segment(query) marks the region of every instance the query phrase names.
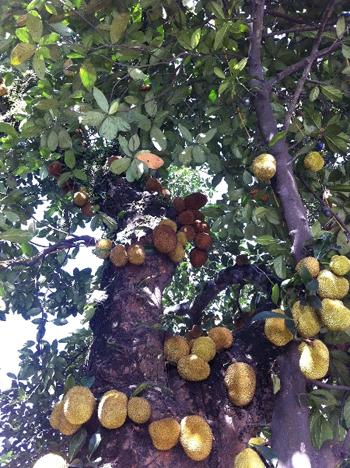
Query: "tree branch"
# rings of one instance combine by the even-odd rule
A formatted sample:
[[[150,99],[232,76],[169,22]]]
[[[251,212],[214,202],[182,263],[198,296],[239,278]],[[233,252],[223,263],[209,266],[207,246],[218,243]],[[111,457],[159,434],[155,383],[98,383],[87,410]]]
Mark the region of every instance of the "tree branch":
[[[284,126],[285,130],[288,130],[292,116],[298,103],[299,99],[304,87],[305,82],[310,72],[314,62],[317,58],[319,48],[326,25],[333,11],[335,4],[337,0],[331,0],[328,4],[323,14],[321,23],[316,36],[315,41],[310,54],[306,59],[305,66],[302,75],[299,80],[290,104],[286,113],[285,118]]]
[[[38,262],[42,260],[47,256],[63,250],[69,249],[78,245],[94,246],[96,242],[94,238],[86,235],[82,236],[75,236],[70,239],[65,239],[53,244],[46,248],[39,254],[33,257],[29,258],[12,259],[3,261],[0,262],[0,268],[10,268],[14,266],[19,266],[21,265],[29,267],[34,266]]]
[[[350,386],[340,385],[333,384],[329,384],[322,382],[318,380],[310,380],[310,382],[314,385],[318,386],[318,387],[336,391],[345,391],[350,392]]]
[[[285,20],[293,23],[302,24],[306,24],[306,23],[305,19],[301,18],[297,18],[275,10],[267,9],[267,14],[274,17],[285,19]]]

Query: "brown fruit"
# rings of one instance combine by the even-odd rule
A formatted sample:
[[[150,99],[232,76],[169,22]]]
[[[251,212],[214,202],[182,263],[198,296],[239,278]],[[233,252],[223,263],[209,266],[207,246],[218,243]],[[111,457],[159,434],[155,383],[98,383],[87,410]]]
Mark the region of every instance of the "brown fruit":
[[[189,225],[193,224],[195,219],[194,218],[193,212],[190,210],[186,210],[182,212],[181,212],[178,217],[177,219],[180,224],[185,225]]]
[[[209,250],[211,247],[213,242],[211,236],[208,234],[204,232],[202,232],[197,234],[194,240],[195,246],[203,250]]]
[[[8,90],[6,86],[2,84],[0,86],[0,97],[3,96],[7,95],[8,94]]]
[[[149,177],[146,183],[145,188],[147,191],[152,192],[161,192],[162,188],[161,184],[160,183],[156,178],[150,177]]]
[[[180,228],[179,232],[181,232],[185,233],[186,236],[188,241],[190,242],[194,240],[196,234],[194,228],[190,225],[185,225]]]
[[[169,253],[175,250],[177,243],[177,238],[176,234],[173,229],[169,226],[163,224],[156,227],[153,232],[153,243],[155,248],[159,251],[163,253]]]
[[[161,194],[164,198],[169,199],[171,196],[171,194],[169,190],[165,188],[162,188],[161,190]]]
[[[113,162],[122,158],[122,156],[118,156],[115,155],[111,156],[107,159],[107,164],[109,168]]]
[[[186,206],[183,198],[181,197],[175,197],[173,200],[173,206],[175,209],[178,214],[186,209]]]
[[[190,261],[193,267],[198,268],[202,266],[207,262],[208,256],[207,252],[198,248],[194,248],[190,253]]]
[[[65,182],[61,185],[61,189],[64,195],[70,192],[74,192],[76,189],[76,185],[74,181],[70,179],[69,180]]]
[[[92,204],[89,202],[87,202],[81,209],[82,215],[88,217],[93,217],[95,213],[94,212]]]
[[[88,203],[89,199],[88,195],[84,192],[83,191],[79,191],[74,193],[73,200],[74,204],[80,207],[83,207]]]
[[[122,245],[117,245],[111,250],[110,255],[110,259],[115,266],[117,267],[121,267],[125,266],[128,262],[128,256],[125,247]]]
[[[197,210],[192,210],[194,217],[195,220],[198,220],[203,222],[205,218],[204,214],[201,211]]]
[[[62,172],[63,166],[59,161],[53,161],[48,167],[48,174],[51,176],[58,177],[60,176]],[[62,187],[63,189],[63,184]]]
[[[209,228],[208,224],[199,220],[195,220],[194,224],[193,224],[195,232],[198,233],[204,232],[209,233]]]
[[[206,204],[208,200],[205,194],[198,192],[186,196],[184,200],[187,209],[195,210],[199,210],[201,208]]]
[[[130,263],[136,265],[142,265],[145,261],[145,251],[142,245],[138,244],[133,244],[135,245],[130,246],[127,251],[128,258]]]

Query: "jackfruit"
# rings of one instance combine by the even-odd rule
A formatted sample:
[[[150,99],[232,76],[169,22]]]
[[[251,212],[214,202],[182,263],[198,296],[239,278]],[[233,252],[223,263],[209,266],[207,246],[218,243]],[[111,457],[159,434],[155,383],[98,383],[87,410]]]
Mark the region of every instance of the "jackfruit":
[[[341,299],[345,297],[348,293],[349,289],[349,283],[347,279],[343,277],[339,277],[335,275],[329,270],[322,270],[317,278],[318,282],[318,294],[323,298],[337,299]]]
[[[194,217],[196,223],[196,221],[199,222],[204,222],[205,218],[204,214],[201,211],[197,210],[192,210]]]
[[[185,255],[185,251],[182,244],[179,242],[178,242],[174,251],[173,251],[168,254],[170,259],[175,263],[179,263],[184,259]]]
[[[129,262],[134,265],[140,265],[144,264],[146,255],[145,256],[145,251],[142,245],[138,244],[134,244],[129,247],[127,251],[127,254]]]
[[[308,153],[304,160],[304,167],[309,170],[313,172],[317,172],[321,170],[324,166],[325,162],[323,157],[319,152],[315,151]]]
[[[186,234],[183,232],[178,232],[177,235],[177,239],[178,243],[179,243],[184,247],[185,247],[188,241]]]
[[[290,342],[293,338],[293,335],[287,327],[285,319],[281,319],[272,317],[265,320],[264,332],[268,340],[276,346],[283,346]],[[285,311],[278,309],[273,310],[273,312],[285,316]]]
[[[208,250],[212,247],[213,241],[211,237],[208,233],[202,232],[197,234],[194,240],[195,246],[200,249],[204,250]]]
[[[125,422],[127,415],[127,411],[128,399],[126,394],[122,392],[115,390],[110,390],[105,393],[102,397],[98,406],[98,418],[102,426],[108,429],[115,429],[121,427]]]
[[[149,425],[148,430],[153,444],[156,449],[161,450],[169,450],[177,445],[180,435],[180,424],[173,418],[166,418],[153,422]]]
[[[174,337],[167,338],[164,343],[164,355],[166,360],[173,364],[177,364],[180,358],[189,355],[190,351],[190,347],[188,341],[184,337],[180,336],[172,336]]]
[[[248,444],[255,445],[263,445],[267,442],[265,438],[261,437],[254,437],[249,439]]]
[[[206,195],[200,192],[195,192],[185,197],[184,200],[187,209],[194,210],[198,210],[206,205],[206,204],[208,200]]]
[[[73,196],[73,201],[76,206],[83,207],[86,205],[89,200],[89,197],[87,193],[83,191],[78,191],[80,192],[75,192]]]
[[[333,273],[339,276],[347,275],[350,271],[350,261],[346,256],[342,255],[333,255],[331,259],[330,264],[329,266]]]
[[[129,418],[134,422],[138,424],[142,424],[147,422],[151,416],[151,406],[149,402],[145,398],[139,397],[133,397],[129,399],[127,407],[127,413]]]
[[[199,268],[205,264],[208,259],[208,254],[206,251],[196,248],[195,248],[191,250],[190,255],[190,261],[193,267],[198,268]]]
[[[267,153],[263,153],[254,159],[252,166],[253,173],[256,178],[264,182],[269,182],[271,178],[275,176],[276,170],[276,161],[273,155]]]
[[[121,267],[125,266],[128,262],[128,257],[126,249],[123,245],[119,244],[121,245],[117,245],[111,250],[110,255],[110,259],[113,264],[117,267]]]
[[[191,242],[194,240],[196,233],[193,226],[189,225],[184,225],[186,226],[182,226],[179,231],[180,232],[185,234],[188,241]]]
[[[33,468],[68,468],[68,465],[64,458],[59,455],[53,453],[49,453],[37,460],[38,461],[34,464]]]
[[[208,335],[215,343],[216,347],[216,351],[218,352],[224,349],[228,349],[232,346],[233,340],[233,334],[228,328],[221,326],[218,327],[214,327],[208,331]]]
[[[160,192],[162,189],[161,183],[155,178],[151,177],[149,177],[145,185],[145,189],[150,192]]]
[[[191,355],[180,358],[177,364],[177,369],[179,374],[184,380],[193,381],[200,381],[204,380],[208,378],[210,374],[210,367],[208,363],[198,356],[192,353]]]
[[[82,212],[83,216],[89,217],[93,217],[95,213],[93,205],[89,202],[87,202],[81,209],[81,214]]]
[[[168,254],[175,250],[177,243],[177,239],[176,234],[170,226],[162,225],[156,227],[153,232],[153,243],[155,248],[162,253]]]
[[[55,404],[52,410],[49,420],[51,427],[56,430],[59,430],[63,435],[70,436],[77,432],[81,428],[81,424],[75,425],[77,424],[72,424],[68,421],[64,415],[64,402],[62,401],[56,404]]]
[[[111,240],[107,239],[100,239],[96,244],[96,248],[94,252],[96,256],[102,259],[105,259],[109,257],[113,244]]]
[[[187,456],[194,461],[200,461],[204,460],[209,456],[212,449],[213,436],[212,431],[208,423],[203,417],[195,415],[189,416],[182,419],[180,425],[180,442]]]
[[[237,406],[246,406],[251,402],[255,394],[256,382],[256,375],[254,369],[249,364],[242,362],[235,362],[228,367],[226,371],[224,381],[228,391],[230,400]]]
[[[301,371],[307,379],[322,379],[327,374],[329,366],[329,352],[327,348],[321,340],[315,340],[309,344],[303,342],[298,347],[300,354],[299,366]]]
[[[265,468],[265,464],[255,450],[254,450],[250,448],[246,448],[237,455],[234,460],[234,468]]]
[[[173,206],[175,209],[177,213],[179,213],[185,210],[186,208],[185,202],[183,198],[181,197],[175,197],[173,200]]]
[[[179,214],[177,219],[180,224],[183,225],[191,225],[195,221],[193,213],[191,210],[187,210],[183,211]]]
[[[214,341],[208,336],[206,337],[205,336],[194,339],[192,343],[191,352],[192,353],[203,359],[204,361],[208,362],[212,360],[215,356],[216,352],[216,346]]]
[[[322,322],[329,330],[334,331],[342,331],[346,330],[350,328],[350,309],[347,308],[342,301],[338,300],[326,299],[322,299],[322,306],[320,312]]]
[[[292,314],[295,325],[299,333],[302,337],[309,338],[313,337],[319,333],[321,327],[321,323],[319,318],[315,310],[311,306],[307,305],[304,306],[298,301],[293,304],[292,310]]]
[[[158,226],[164,225],[168,226],[172,228],[174,232],[177,232],[177,224],[173,221],[169,219],[164,219],[159,222]]]
[[[81,386],[74,386],[67,392],[63,400],[64,404],[64,414],[66,419],[72,424],[83,424],[88,421],[91,417],[93,413],[95,407],[96,401],[94,396],[89,388]]]
[[[317,277],[320,271],[320,266],[319,262],[316,258],[312,257],[305,257],[298,262],[296,266],[296,271],[300,274],[302,270],[302,268],[306,268],[309,272],[312,277],[315,278]]]

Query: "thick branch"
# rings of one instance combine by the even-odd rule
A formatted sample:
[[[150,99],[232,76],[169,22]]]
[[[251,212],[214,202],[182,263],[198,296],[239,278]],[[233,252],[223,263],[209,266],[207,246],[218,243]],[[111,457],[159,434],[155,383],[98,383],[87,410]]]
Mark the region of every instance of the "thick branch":
[[[299,80],[290,104],[287,111],[285,118],[284,127],[287,130],[290,124],[291,118],[293,114],[298,103],[299,99],[304,87],[305,82],[317,57],[317,55],[324,31],[327,23],[333,11],[335,4],[337,0],[331,0],[327,6],[324,12],[316,38],[309,57],[307,57],[305,67],[303,71],[302,75]]]
[[[274,17],[285,19],[286,21],[298,24],[305,24],[306,22],[304,18],[299,18],[293,17],[284,13],[280,12],[276,10],[267,9],[267,14]]]

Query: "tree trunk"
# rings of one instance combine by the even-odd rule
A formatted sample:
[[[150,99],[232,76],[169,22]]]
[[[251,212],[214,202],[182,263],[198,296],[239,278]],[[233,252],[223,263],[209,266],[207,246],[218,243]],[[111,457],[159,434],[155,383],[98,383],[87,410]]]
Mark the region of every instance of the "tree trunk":
[[[158,326],[162,318],[161,298],[163,290],[170,282],[176,266],[166,257],[151,248],[151,230],[147,229],[140,242],[146,246],[146,263],[140,267],[131,265],[117,269],[110,265],[106,267],[103,283],[107,284],[108,299],[97,311],[91,323],[94,339],[89,359],[88,374],[95,376],[94,393],[98,398],[106,391],[114,388],[123,391],[129,395],[141,384],[145,384],[146,390],[142,393],[152,404],[152,421],[171,416],[180,421],[185,415],[198,414],[206,418],[212,429],[214,437],[213,449],[209,458],[202,462],[192,462],[185,454],[179,445],[174,449],[166,452],[157,451],[151,444],[147,424],[138,426],[128,420],[123,427],[117,430],[102,430],[103,437],[98,455],[102,457],[102,466],[155,467],[189,467],[193,466],[231,468],[234,456],[245,447],[247,441],[271,420],[273,397],[269,371],[276,352],[266,340],[260,325],[240,330],[231,349],[218,355],[211,364],[211,375],[206,381],[197,383],[187,382],[179,378],[176,368],[167,366],[163,357],[163,346],[164,334]],[[119,178],[110,188],[108,201],[105,206],[107,213],[115,217],[115,211],[120,209],[122,203],[128,212],[123,225],[125,242],[135,240],[135,228],[140,221],[151,226],[159,220],[159,215],[153,218],[149,215],[162,213],[170,214],[160,206],[158,197],[138,192]],[[256,395],[252,403],[244,408],[235,407],[229,402],[223,380],[224,370],[233,360],[241,360],[251,363],[257,371],[257,386]],[[96,421],[89,426],[90,431],[96,430],[98,425]]]

